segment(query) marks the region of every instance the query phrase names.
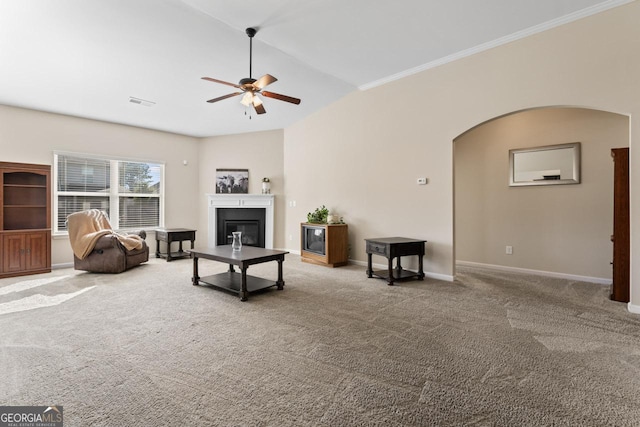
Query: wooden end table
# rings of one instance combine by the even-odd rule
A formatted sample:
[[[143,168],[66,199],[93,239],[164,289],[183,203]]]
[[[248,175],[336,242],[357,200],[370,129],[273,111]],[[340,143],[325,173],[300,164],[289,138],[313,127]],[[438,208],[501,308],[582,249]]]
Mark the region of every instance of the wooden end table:
[[[193,270],[192,285],[202,284],[209,285],[238,294],[241,301],[247,301],[249,293],[275,286],[281,291],[285,284],[283,277],[282,263],[284,262],[285,256],[289,252],[248,246],[243,246],[240,251],[233,251],[230,244],[206,249],[189,250],[190,255],[193,260]],[[248,266],[276,260],[278,264],[278,277],[276,282],[246,274]],[[198,271],[198,263],[199,257],[229,264],[229,271],[201,278]],[[241,273],[236,273],[234,266],[240,267]]]
[[[395,281],[414,277],[422,281],[424,277],[423,266],[423,257],[425,253],[425,246],[426,240],[422,240],[399,237],[389,237],[387,238],[381,238],[365,239],[366,245],[366,251],[368,259],[367,270],[367,274],[370,279],[374,276],[388,280],[389,287],[393,285]],[[418,256],[419,262],[419,270],[415,272],[403,269],[401,265],[401,257],[413,255]],[[386,257],[388,261],[388,270],[374,271],[372,267],[372,255],[374,254]],[[397,266],[393,268],[392,263],[394,258],[397,258]]]
[[[186,258],[190,257],[189,252],[183,251],[182,241],[191,241],[191,249],[193,249],[194,245],[196,230],[192,229],[178,228],[173,228],[169,229],[165,228],[155,229],[156,241],[156,258],[166,258],[167,262],[171,261],[178,258]],[[179,241],[179,248],[178,252],[171,252],[171,242],[175,241]],[[167,253],[160,253],[160,241],[166,242],[167,246]]]

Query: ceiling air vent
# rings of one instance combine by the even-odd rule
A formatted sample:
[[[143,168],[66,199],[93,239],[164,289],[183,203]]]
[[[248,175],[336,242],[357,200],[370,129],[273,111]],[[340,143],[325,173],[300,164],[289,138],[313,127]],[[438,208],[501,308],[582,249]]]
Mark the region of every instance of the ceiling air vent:
[[[129,96],[129,102],[136,104],[142,105],[148,107],[155,105],[155,102]]]

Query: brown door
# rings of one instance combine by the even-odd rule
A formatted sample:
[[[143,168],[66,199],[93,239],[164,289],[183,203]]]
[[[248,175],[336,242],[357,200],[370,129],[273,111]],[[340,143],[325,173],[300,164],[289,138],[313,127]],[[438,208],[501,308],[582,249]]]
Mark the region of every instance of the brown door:
[[[612,300],[623,302],[629,302],[630,298],[629,290],[630,270],[630,230],[629,207],[629,163],[628,148],[619,148],[610,150],[614,161],[614,219],[612,240],[613,244],[613,280],[611,296]]]

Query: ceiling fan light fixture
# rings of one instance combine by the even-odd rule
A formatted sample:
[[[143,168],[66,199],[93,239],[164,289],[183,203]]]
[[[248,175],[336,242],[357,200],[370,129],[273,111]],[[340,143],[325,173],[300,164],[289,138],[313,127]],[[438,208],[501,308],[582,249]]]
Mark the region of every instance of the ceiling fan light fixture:
[[[254,96],[252,92],[248,91],[247,90],[241,100],[241,104],[242,104],[248,107],[248,106],[252,105]]]
[[[259,106],[263,104],[262,100],[256,95],[258,94],[254,94],[253,97],[252,103],[254,107],[255,107]]]

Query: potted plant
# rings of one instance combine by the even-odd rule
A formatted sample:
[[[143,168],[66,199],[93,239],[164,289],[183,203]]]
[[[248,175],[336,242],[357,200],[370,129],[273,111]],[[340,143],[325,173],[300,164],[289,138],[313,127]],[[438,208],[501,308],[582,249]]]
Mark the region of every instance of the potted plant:
[[[307,223],[326,224],[327,222],[327,218],[329,214],[329,211],[323,204],[320,208],[316,208],[314,212],[309,212],[307,215]]]

